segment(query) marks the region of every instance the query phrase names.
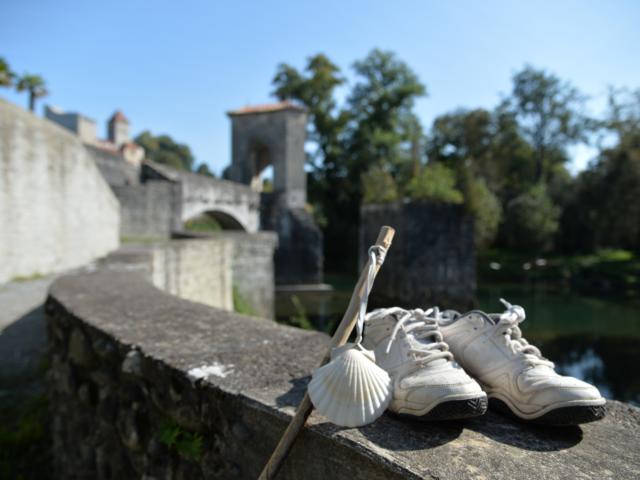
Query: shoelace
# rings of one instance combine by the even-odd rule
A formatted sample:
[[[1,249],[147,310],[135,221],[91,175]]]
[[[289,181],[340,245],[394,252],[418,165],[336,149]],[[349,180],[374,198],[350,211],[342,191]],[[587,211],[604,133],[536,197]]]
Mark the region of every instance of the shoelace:
[[[531,366],[538,365],[544,365],[553,368],[555,364],[543,357],[540,350],[536,347],[530,344],[527,340],[522,337],[522,333],[518,325],[525,320],[526,316],[524,308],[518,305],[513,305],[504,299],[500,299],[506,309],[500,316],[499,320],[494,329],[496,334],[503,335],[511,351],[516,355],[520,354],[526,356],[528,362]]]
[[[373,312],[374,317],[385,317],[391,315],[398,315],[400,316],[395,325],[386,347],[386,353],[389,353],[392,343],[395,341],[400,330],[403,330],[407,335],[411,333],[416,340],[421,340],[431,338],[433,342],[422,344],[418,347],[413,345],[409,350],[416,362],[423,365],[440,358],[452,360],[453,356],[448,350],[448,346],[443,340],[443,336],[439,329],[437,321],[440,313],[437,307],[426,311],[426,312],[421,309],[405,310],[398,307],[394,307]],[[435,317],[429,317],[433,313]]]

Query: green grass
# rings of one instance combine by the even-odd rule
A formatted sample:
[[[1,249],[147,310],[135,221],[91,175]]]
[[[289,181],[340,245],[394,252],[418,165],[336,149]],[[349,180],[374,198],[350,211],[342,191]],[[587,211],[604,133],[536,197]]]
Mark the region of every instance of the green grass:
[[[170,448],[174,449],[183,457],[193,460],[197,460],[201,457],[203,449],[203,438],[201,434],[188,431],[171,420],[165,419],[161,424],[157,436],[158,441]]]
[[[627,298],[640,298],[640,261],[631,251],[606,249],[591,254],[583,255],[551,255],[543,257],[544,262],[536,262],[537,256],[501,250],[491,250],[481,253],[478,257],[478,271],[479,283],[508,283],[535,282],[548,285],[553,288],[560,284],[581,293],[604,295]],[[492,262],[501,265],[497,271],[491,268]]]
[[[297,295],[291,295],[291,301],[295,311],[294,315],[289,316],[288,324],[296,327],[308,330],[312,330],[314,328],[307,315],[304,307],[302,303]]]
[[[167,240],[160,237],[131,236],[122,236],[120,239],[121,244],[135,244],[148,245],[153,244],[159,242],[165,241]]]
[[[33,274],[25,276],[17,276],[12,278],[12,281],[19,282],[23,282],[35,280],[43,278],[45,275],[37,272]]]
[[[254,309],[250,303],[239,291],[238,287],[234,284],[232,292],[233,296],[234,311],[241,314],[253,316],[257,315]]]
[[[219,222],[212,217],[206,214],[204,214],[193,218],[185,222],[185,229],[189,231],[198,232],[217,232],[223,230]]]

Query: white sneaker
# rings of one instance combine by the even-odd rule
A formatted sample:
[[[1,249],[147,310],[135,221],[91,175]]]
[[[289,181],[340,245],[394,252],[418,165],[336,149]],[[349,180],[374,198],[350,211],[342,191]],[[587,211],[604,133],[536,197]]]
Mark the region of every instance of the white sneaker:
[[[453,356],[444,342],[436,318],[429,316],[431,310],[425,312],[419,309],[409,311],[396,307],[376,310],[365,316],[365,334],[363,344],[366,348],[374,351],[377,364],[389,373],[394,385],[394,396],[388,409],[395,413],[419,417],[423,420],[442,420],[466,418],[485,414],[487,407],[487,397],[478,384],[465,373],[462,368],[453,361]]]
[[[489,314],[479,311],[472,311],[462,315],[453,311],[445,311],[438,320],[445,338],[456,358],[463,368],[479,382],[487,393],[492,407],[513,414],[522,419],[553,425],[572,425],[599,420],[605,416],[605,400],[594,386],[572,377],[561,376],[555,372],[553,363],[542,356],[540,350],[525,340],[518,325],[526,318],[524,308],[501,300],[507,308],[503,314]]]

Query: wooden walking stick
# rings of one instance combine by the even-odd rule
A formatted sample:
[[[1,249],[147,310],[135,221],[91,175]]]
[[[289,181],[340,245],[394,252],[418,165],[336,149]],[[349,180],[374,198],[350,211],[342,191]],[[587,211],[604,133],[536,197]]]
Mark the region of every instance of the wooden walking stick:
[[[259,480],[272,480],[276,475],[289,452],[297,436],[303,428],[306,421],[310,415],[313,408],[308,392],[306,392],[293,417],[266,465],[259,476]],[[365,292],[371,261],[370,257],[365,265],[352,295],[347,309],[331,341],[327,351],[319,366],[324,365],[330,361],[332,349],[346,343],[358,319],[358,311],[360,299]],[[380,231],[374,247],[382,248],[385,253],[391,245],[395,232],[393,228],[384,225]],[[374,278],[383,262],[377,260],[374,271]]]

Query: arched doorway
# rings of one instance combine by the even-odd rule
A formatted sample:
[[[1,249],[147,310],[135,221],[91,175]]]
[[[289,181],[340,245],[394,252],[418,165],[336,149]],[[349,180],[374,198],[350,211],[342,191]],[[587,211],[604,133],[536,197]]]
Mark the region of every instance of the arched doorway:
[[[273,167],[272,160],[269,148],[266,145],[258,143],[253,145],[251,149],[250,159],[251,165],[252,177],[250,183],[251,188],[256,191],[261,192],[265,191],[265,185],[273,185]]]

